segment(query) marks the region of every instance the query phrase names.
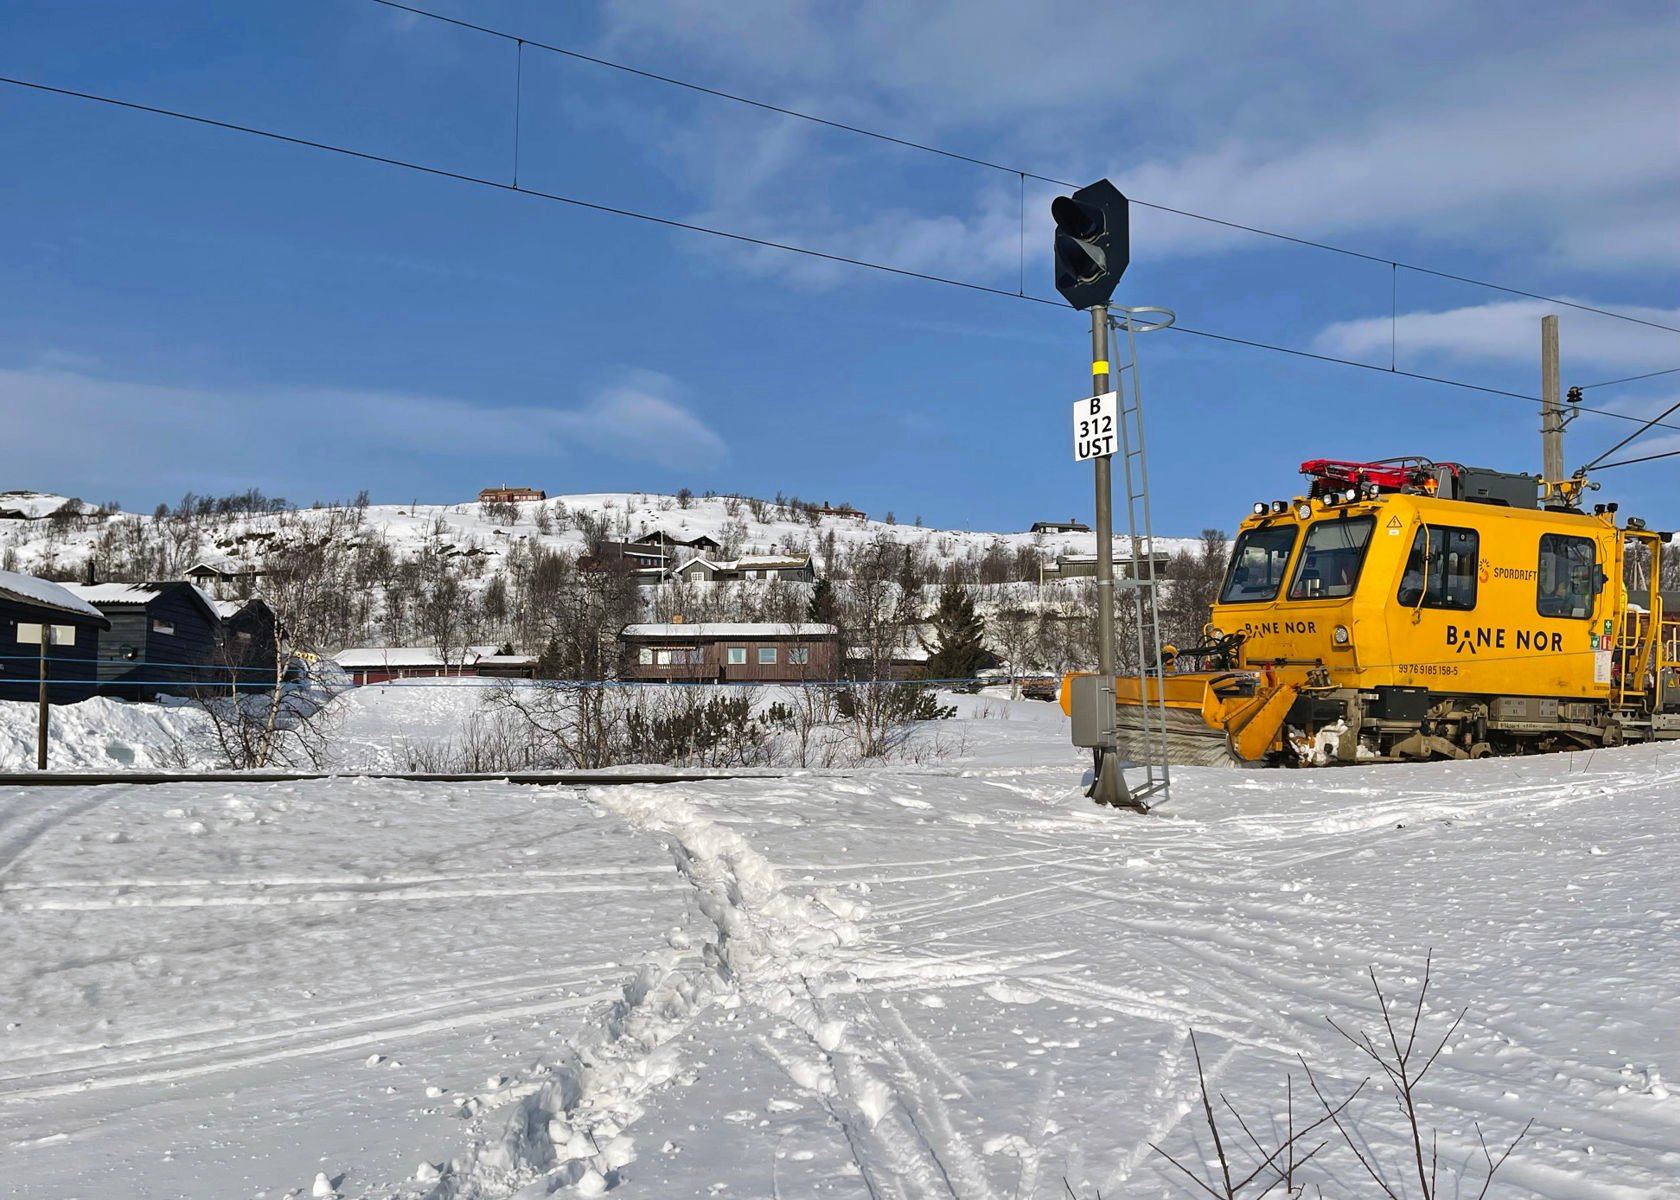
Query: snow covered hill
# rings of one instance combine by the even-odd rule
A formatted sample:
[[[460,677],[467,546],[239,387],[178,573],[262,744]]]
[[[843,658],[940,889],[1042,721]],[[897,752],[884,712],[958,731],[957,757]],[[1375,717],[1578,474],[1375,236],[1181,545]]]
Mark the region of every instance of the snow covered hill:
[[[181,571],[201,560],[260,567],[267,543],[352,513],[361,535],[384,542],[399,562],[439,546],[485,559],[480,585],[499,573],[512,546],[528,541],[577,553],[586,549],[591,530],[624,541],[661,531],[686,542],[705,535],[733,552],[816,551],[820,559],[824,547],[848,548],[883,536],[921,549],[939,564],[982,555],[995,547],[1008,554],[1031,547],[1053,560],[1057,554],[1092,554],[1096,546],[1094,534],[939,530],[833,514],[821,515],[783,503],[732,497],[678,497],[636,493],[590,493],[491,507],[476,503],[339,506],[264,512],[208,504],[209,511],[165,515],[116,512],[55,520],[0,519],[0,553],[11,570],[78,576],[89,559],[100,559],[100,546],[120,547],[168,525],[170,564]],[[1199,548],[1199,539],[1158,537],[1159,552]],[[32,493],[31,508],[46,514],[64,505],[65,498]],[[95,564],[108,575],[109,561]]]
[[[1298,1118],[1309,1108],[1298,1054],[1341,1096],[1372,1071],[1327,1023],[1381,1030],[1367,967],[1397,1002],[1417,996],[1426,954],[1435,962],[1421,1027],[1431,1046],[1468,1010],[1419,1092],[1426,1124],[1440,1131],[1441,1172],[1475,1196],[1483,1170],[1477,1125],[1497,1147],[1534,1121],[1490,1196],[1657,1200],[1680,1178],[1680,1113],[1665,1081],[1680,1070],[1680,879],[1671,868],[1680,809],[1680,747],[1651,746],[1553,757],[1320,772],[1175,771],[1173,803],[1148,817],[1096,810],[1078,790],[1084,763],[1053,706],[966,697],[949,753],[925,766],[588,790],[367,781],[0,790],[0,1140],[6,1193],[21,1196],[479,1198],[602,1193],[636,1197],[1164,1197],[1196,1194],[1149,1145],[1199,1169],[1209,1156],[1189,1035],[1193,1032],[1212,1087],[1268,1131],[1284,1120],[1285,1077],[1293,1073]],[[1386,1088],[1373,1083],[1350,1112],[1387,1171],[1406,1170],[1404,1125]],[[1349,1152],[1331,1148],[1310,1168],[1328,1196],[1373,1194]],[[420,715],[406,699],[401,713],[363,713],[364,732]]]

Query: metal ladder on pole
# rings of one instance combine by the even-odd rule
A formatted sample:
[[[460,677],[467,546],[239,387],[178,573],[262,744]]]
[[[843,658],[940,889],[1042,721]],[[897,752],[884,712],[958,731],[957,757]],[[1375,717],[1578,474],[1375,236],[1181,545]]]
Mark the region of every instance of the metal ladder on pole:
[[[1149,498],[1145,435],[1136,336],[1169,327],[1176,319],[1172,310],[1151,306],[1111,306],[1110,328],[1124,334],[1127,357],[1114,374],[1120,443],[1118,482],[1124,498],[1125,530],[1129,540],[1131,568],[1126,578],[1115,580],[1117,590],[1125,593],[1131,603],[1116,605],[1117,614],[1128,618],[1132,630],[1140,700],[1135,744],[1141,756],[1132,766],[1143,771],[1141,783],[1127,783],[1132,797],[1140,803],[1157,794],[1162,802],[1170,798],[1170,765],[1159,610],[1159,586]]]

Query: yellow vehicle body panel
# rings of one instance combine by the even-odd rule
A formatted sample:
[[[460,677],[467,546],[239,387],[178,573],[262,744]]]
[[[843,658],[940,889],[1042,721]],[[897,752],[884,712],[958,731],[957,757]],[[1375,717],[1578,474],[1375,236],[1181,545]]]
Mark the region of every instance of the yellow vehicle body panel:
[[[1244,521],[1242,530],[1268,525],[1305,525],[1370,516],[1375,522],[1354,592],[1344,599],[1289,598],[1300,569],[1304,537],[1298,539],[1276,599],[1254,603],[1215,603],[1211,624],[1224,633],[1243,631],[1242,666],[1323,664],[1332,683],[1343,687],[1412,686],[1457,693],[1602,699],[1609,695],[1612,639],[1625,604],[1622,588],[1622,536],[1610,517],[1512,508],[1399,493],[1325,510],[1315,503],[1308,522],[1290,514]],[[1473,529],[1479,538],[1474,607],[1466,610],[1400,604],[1398,597],[1409,554],[1419,529]],[[1542,615],[1538,601],[1540,541],[1545,534],[1587,539],[1593,543],[1595,566],[1605,576],[1597,593],[1570,615]],[[1345,645],[1334,637],[1338,625],[1347,631]]]

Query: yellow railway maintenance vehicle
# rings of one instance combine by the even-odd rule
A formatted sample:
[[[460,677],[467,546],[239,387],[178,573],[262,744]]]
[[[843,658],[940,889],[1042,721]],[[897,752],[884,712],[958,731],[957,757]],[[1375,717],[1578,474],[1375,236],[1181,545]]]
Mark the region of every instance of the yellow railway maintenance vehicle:
[[[1304,496],[1257,503],[1240,529],[1203,646],[1163,653],[1162,695],[1147,675],[1148,713],[1139,677],[1115,683],[1119,744],[1124,754],[1143,722],[1165,716],[1170,759],[1180,762],[1267,762],[1308,765],[1532,753],[1680,737],[1680,612],[1665,614],[1660,590],[1629,591],[1623,579],[1631,546],[1656,581],[1668,534],[1649,531],[1639,519],[1617,520],[1616,505],[1579,509],[1584,479],[1550,486],[1550,504],[1539,504],[1537,478],[1410,458],[1364,464],[1315,460],[1301,466],[1311,485]],[[1072,676],[1063,685],[1063,710],[1071,711]]]

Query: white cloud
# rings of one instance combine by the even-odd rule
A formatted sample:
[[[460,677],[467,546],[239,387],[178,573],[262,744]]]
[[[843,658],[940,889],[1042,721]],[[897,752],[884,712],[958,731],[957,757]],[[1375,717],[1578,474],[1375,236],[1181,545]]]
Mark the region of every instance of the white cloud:
[[[105,378],[46,367],[0,370],[0,407],[11,415],[0,451],[0,475],[16,480],[95,479],[110,490],[140,488],[151,494],[161,487],[249,486],[249,479],[298,478],[301,464],[325,458],[338,462],[379,462],[395,455],[446,455],[469,461],[605,458],[670,465],[711,466],[727,458],[727,445],[681,398],[675,380],[655,372],[632,372],[580,403],[496,405],[421,394],[350,389],[181,387]]]
[[[1535,300],[1520,299],[1445,310],[1401,313],[1393,323],[1389,315],[1338,322],[1326,327],[1313,340],[1312,349],[1321,353],[1387,364],[1392,338],[1400,360],[1416,363],[1418,355],[1444,355],[1455,359],[1534,364],[1538,371],[1541,317],[1555,312],[1559,317],[1560,357],[1566,384],[1576,381],[1575,364],[1586,363],[1606,372],[1656,370],[1680,365],[1680,334]],[[1660,309],[1637,305],[1608,304],[1596,306],[1669,326],[1680,327],[1680,309]]]
[[[1544,6],[1519,28],[1499,11],[1444,2],[1342,8],[1182,4],[1149,12],[1093,5],[1061,15],[1003,0],[863,0],[842,7],[801,0],[714,5],[692,0],[611,0],[606,9],[610,50],[799,108],[1079,180],[1105,172],[1139,198],[1313,238],[1386,242],[1386,234],[1525,257],[1528,267],[1593,266],[1629,271],[1680,264],[1680,153],[1676,153],[1680,24],[1630,9],[1610,13]],[[815,127],[761,120],[762,160],[741,141],[716,154],[715,111],[691,116],[679,138],[710,212],[741,221],[776,205],[791,176],[843,153],[841,135],[822,133],[822,153],[798,154]],[[952,244],[965,248],[988,242],[991,186],[955,174],[960,190],[982,199],[941,198],[961,227],[915,229],[882,251],[949,264]],[[794,231],[817,248],[853,254],[882,240],[874,213],[919,210],[917,184],[905,182],[900,202],[845,205],[846,178],[837,172],[832,220]],[[1135,240],[1140,256],[1218,252],[1255,241],[1230,229],[1138,211]],[[1010,248],[1019,240],[1018,192],[1010,194]],[[885,161],[870,186],[893,184],[897,166]],[[1029,211],[1029,239],[1043,232],[1037,206]]]
[[[745,198],[728,208],[714,207],[696,218],[697,222],[784,244],[909,271],[997,287],[1014,284],[1018,276],[1022,233],[1019,201],[1006,188],[984,190],[967,213],[926,213],[897,209],[878,212],[852,225],[843,216],[820,208],[761,211]],[[723,243],[707,247],[755,274],[776,276],[814,288],[827,288],[856,280],[859,268],[841,262],[810,256],[793,256],[782,250]]]
[[[1115,171],[1123,190],[1181,207],[1297,235],[1321,238],[1356,230],[1402,228],[1437,242],[1485,237],[1506,245],[1542,236],[1563,257],[1612,265],[1680,264],[1680,214],[1672,206],[1647,216],[1634,237],[1614,231],[1614,207],[1639,204],[1680,184],[1680,154],[1673,153],[1674,112],[1654,104],[1652,79],[1602,79],[1592,92],[1571,97],[1566,121],[1550,105],[1535,107],[1530,96],[1493,97],[1463,109],[1446,97],[1426,97],[1403,112],[1382,112],[1288,146],[1252,141],[1228,142],[1182,157]],[[1242,235],[1197,223],[1163,224],[1150,249],[1222,248],[1240,241]]]
[[[454,454],[466,449],[490,456],[541,457],[574,456],[581,451],[632,461],[651,461],[668,467],[688,463],[710,467],[727,457],[726,444],[701,419],[677,401],[675,381],[655,372],[637,371],[575,407],[478,404],[447,397],[366,391],[337,391],[299,394],[289,402],[332,412],[354,428],[354,436],[371,450],[401,448],[417,453]]]

